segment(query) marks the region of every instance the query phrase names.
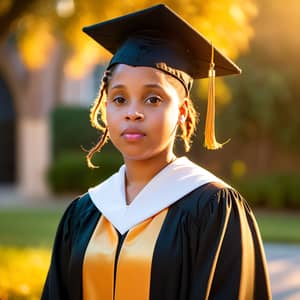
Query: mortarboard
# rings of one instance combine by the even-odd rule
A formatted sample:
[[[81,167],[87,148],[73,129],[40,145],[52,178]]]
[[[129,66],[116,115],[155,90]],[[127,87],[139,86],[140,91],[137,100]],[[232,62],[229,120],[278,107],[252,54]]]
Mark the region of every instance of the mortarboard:
[[[223,145],[216,142],[214,134],[214,77],[232,74],[240,74],[241,70],[228,58],[220,53],[206,38],[166,5],[160,4],[148,8],[83,28],[84,33],[85,32],[114,55],[108,65],[107,69],[116,64],[125,64],[133,66],[147,66],[162,70],[178,79],[184,86],[188,94],[191,88],[193,79],[210,77],[209,99],[206,122],[205,137],[205,146],[210,149],[220,148]]]

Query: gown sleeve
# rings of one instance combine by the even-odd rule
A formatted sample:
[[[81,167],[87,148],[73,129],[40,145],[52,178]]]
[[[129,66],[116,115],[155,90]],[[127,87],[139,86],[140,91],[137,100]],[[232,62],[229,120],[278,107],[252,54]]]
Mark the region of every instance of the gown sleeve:
[[[44,300],[54,300],[70,299],[68,292],[68,268],[70,256],[72,236],[71,223],[77,200],[79,199],[75,199],[69,206],[66,210],[62,217],[58,226],[54,242],[51,261],[45,284],[42,293],[41,299]]]
[[[246,202],[239,193],[230,188],[223,188],[214,194],[203,209],[199,218],[195,221],[198,234],[194,238],[191,246],[193,262],[193,274],[190,289],[190,295],[189,299],[199,299],[199,295],[205,296],[202,299],[238,299],[242,300],[253,299],[271,299],[270,288],[265,256],[260,235],[253,213]]]

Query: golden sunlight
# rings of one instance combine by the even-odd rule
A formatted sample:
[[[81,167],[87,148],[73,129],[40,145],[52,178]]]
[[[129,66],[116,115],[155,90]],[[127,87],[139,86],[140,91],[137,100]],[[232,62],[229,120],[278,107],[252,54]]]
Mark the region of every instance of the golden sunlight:
[[[17,299],[22,299],[35,300],[40,299],[40,296],[50,262],[50,250],[46,249],[41,249],[27,248],[23,249],[10,247],[5,247],[1,246],[0,249],[0,300]]]
[[[10,0],[1,0],[0,3],[0,16],[4,15],[10,10],[12,3],[12,1]]]
[[[220,78],[216,78],[216,90],[215,88],[216,103],[220,104],[221,105],[225,105],[229,103],[231,101],[232,97],[229,87],[226,85],[223,79],[223,78],[218,77]],[[197,91],[197,95],[199,95],[201,100],[203,100],[207,101],[208,89],[208,80],[207,78],[199,81],[197,87],[198,87]]]
[[[56,9],[56,13],[57,11],[58,16],[65,18],[72,16],[75,10],[75,7],[74,0],[57,0]]]
[[[44,66],[48,62],[48,58],[55,44],[55,39],[51,32],[50,24],[42,20],[38,21],[38,26],[34,26],[35,28],[33,31],[31,26],[29,26],[30,29],[25,31],[18,41],[18,45],[23,62],[31,69],[38,69]],[[28,23],[34,22],[32,20],[28,19]],[[35,21],[34,24],[37,25]]]
[[[144,0],[137,4],[131,1],[125,1],[121,4],[115,0],[111,0],[109,6],[94,0],[87,1],[79,0],[74,5],[74,0],[57,0],[55,10],[55,14],[47,13],[45,10],[41,16],[32,15],[28,16],[25,28],[21,25],[19,45],[22,57],[27,66],[31,68],[38,68],[47,62],[47,58],[54,42],[54,32],[60,33],[57,37],[60,41],[66,44],[68,50],[66,64],[64,69],[68,76],[78,78],[84,76],[93,65],[109,58],[108,53],[92,41],[88,41],[82,32],[82,27],[89,24],[116,16],[120,14],[154,4],[153,2]],[[253,30],[250,22],[256,14],[256,7],[253,0],[214,0],[203,3],[196,1],[188,1],[188,6],[186,2],[170,0],[164,2],[189,21],[194,27],[202,32],[208,39],[213,41],[214,45],[234,60],[242,51],[248,50],[249,42],[253,35]],[[67,20],[61,20],[62,15]]]

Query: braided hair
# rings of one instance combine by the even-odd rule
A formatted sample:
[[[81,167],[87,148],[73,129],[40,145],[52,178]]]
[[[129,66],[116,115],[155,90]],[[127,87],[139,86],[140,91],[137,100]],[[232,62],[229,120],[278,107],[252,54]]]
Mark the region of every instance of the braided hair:
[[[103,105],[102,98],[103,100],[104,93],[108,91],[107,90],[108,84],[111,77],[112,73],[110,70],[106,70],[108,71],[105,71],[101,80],[101,82],[99,90],[99,95],[94,102],[91,108],[90,113],[90,120],[91,126],[103,132],[103,133],[97,144],[91,148],[86,156],[87,163],[90,168],[96,168],[96,166],[91,161],[93,156],[96,152],[100,152],[103,146],[104,146],[108,139],[108,130],[105,123],[105,120],[103,120],[103,116],[100,120],[102,121],[103,125],[101,124],[100,123],[98,118],[101,113]]]
[[[103,108],[103,102],[102,100],[104,95],[107,91],[108,85],[113,73],[113,68],[109,68],[111,69],[105,71],[101,80],[98,97],[95,100],[91,108],[90,113],[90,118],[91,126],[95,128],[103,133],[96,145],[91,148],[86,156],[88,167],[93,168],[97,168],[92,162],[92,158],[96,152],[100,152],[102,148],[108,140],[108,130],[106,126],[105,114]],[[191,143],[191,139],[194,133],[196,127],[197,119],[197,113],[191,100],[189,97],[185,97],[186,93],[181,83],[175,78],[170,75],[166,74],[169,81],[175,86],[179,93],[182,98],[187,98],[187,115],[184,122],[180,122],[179,125],[181,132],[179,136],[184,142],[184,148],[187,153],[190,149]]]

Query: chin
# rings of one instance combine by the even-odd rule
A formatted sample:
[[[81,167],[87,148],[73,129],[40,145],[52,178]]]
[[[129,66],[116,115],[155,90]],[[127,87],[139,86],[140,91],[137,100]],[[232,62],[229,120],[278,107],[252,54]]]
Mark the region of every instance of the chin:
[[[133,160],[137,161],[148,160],[160,157],[166,157],[170,151],[171,153],[172,151],[172,145],[168,144],[163,145],[159,144],[155,147],[154,146],[152,142],[152,145],[141,145],[133,144],[129,145],[119,144],[121,145],[114,144],[114,145],[122,155],[124,160]]]
[[[124,159],[139,160],[147,159],[150,156],[152,156],[152,150],[150,154],[149,150],[149,147],[144,147],[146,146],[141,147],[141,145],[132,144],[126,145],[118,145],[114,144],[118,151],[120,152]]]
[[[139,161],[148,160],[154,157],[156,155],[149,155],[141,154],[125,153],[121,153],[123,157],[124,160],[130,160]]]
[[[151,152],[147,151],[142,153],[143,152],[125,152],[121,152],[122,155],[124,160],[139,161],[145,161],[158,158],[161,157],[166,157],[168,152],[164,150],[162,151],[154,151],[152,150]]]

